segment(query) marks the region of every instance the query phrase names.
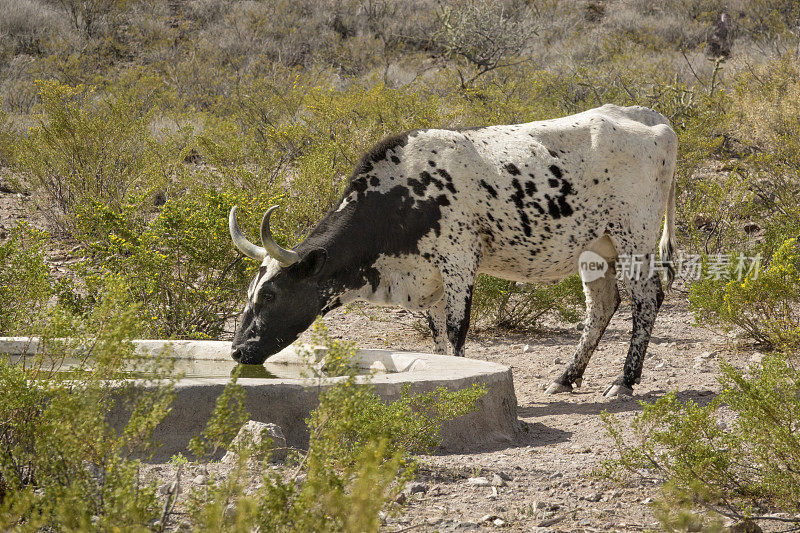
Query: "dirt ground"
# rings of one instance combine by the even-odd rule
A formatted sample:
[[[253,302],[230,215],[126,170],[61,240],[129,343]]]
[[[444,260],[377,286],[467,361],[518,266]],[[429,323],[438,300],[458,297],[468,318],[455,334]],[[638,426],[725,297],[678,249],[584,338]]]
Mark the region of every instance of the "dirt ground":
[[[737,347],[731,338],[693,327],[684,292],[674,291],[668,295],[657,320],[644,366],[642,383],[636,387],[635,396],[606,400],[601,394],[621,370],[629,339],[631,315],[626,301],[619,307],[586,371],[582,388],[570,394],[547,396],[543,390],[569,360],[581,334],[576,327],[554,323],[545,334],[527,335],[491,330],[472,329],[466,347],[467,357],[497,362],[512,367],[518,405],[518,415],[525,428],[516,442],[496,449],[480,449],[468,454],[438,454],[422,457],[419,479],[425,489],[408,498],[398,516],[386,516],[384,531],[457,531],[499,529],[510,531],[638,531],[660,529],[649,505],[659,488],[632,477],[623,485],[598,480],[590,475],[604,460],[615,456],[599,415],[605,410],[616,414],[623,424],[640,412],[639,400],[652,401],[672,390],[681,398],[706,403],[720,391],[715,376],[719,359],[745,366],[754,351]],[[386,348],[431,351],[433,342],[419,333],[422,316],[401,310],[359,305],[335,311],[325,318],[332,335],[356,341],[359,348]],[[30,198],[0,189],[0,243],[16,219],[25,218],[41,228],[41,217],[28,206]],[[207,483],[209,468],[192,465],[183,475],[184,495],[192,485]],[[168,486],[176,473],[173,464],[150,465],[145,474]],[[47,252],[54,269],[63,269],[66,258],[61,250]],[[185,518],[177,513],[171,526],[186,525]],[[468,480],[483,476],[491,484],[482,486]]]
[[[632,315],[624,302],[609,326],[586,371],[582,387],[571,394],[546,395],[543,390],[569,360],[581,334],[575,327],[556,329],[534,336],[487,330],[471,332],[466,349],[467,357],[497,362],[512,367],[518,405],[518,416],[527,429],[514,444],[497,449],[475,450],[469,454],[442,454],[423,457],[419,481],[428,485],[428,491],[407,499],[403,516],[387,519],[386,531],[396,531],[414,527],[415,531],[457,531],[500,527],[512,531],[631,531],[658,530],[658,524],[648,504],[657,494],[658,487],[632,478],[624,486],[598,480],[590,473],[615,454],[599,416],[604,410],[614,413],[624,424],[640,411],[639,401],[652,401],[672,390],[681,398],[703,403],[709,401],[720,389],[715,377],[718,359],[746,363],[753,353],[735,349],[728,338],[691,326],[693,316],[687,311],[686,296],[674,292],[667,298],[656,323],[644,368],[642,383],[636,387],[635,396],[606,400],[601,394],[620,372],[629,341]],[[431,350],[431,341],[422,337],[413,324],[421,318],[405,311],[364,306],[360,310],[330,314],[325,320],[332,333],[358,342],[359,347],[388,347],[413,350]],[[484,477],[491,482],[495,474],[508,479],[499,487],[471,485],[467,478]]]

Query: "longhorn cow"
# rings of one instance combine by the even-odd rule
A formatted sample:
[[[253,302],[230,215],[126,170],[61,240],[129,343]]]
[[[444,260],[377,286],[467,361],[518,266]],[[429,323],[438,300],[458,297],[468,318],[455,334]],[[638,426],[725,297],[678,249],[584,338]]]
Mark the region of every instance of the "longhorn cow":
[[[267,210],[261,224],[261,247],[248,241],[237,225],[235,206],[229,214],[229,229],[237,250],[262,263],[248,290],[247,301],[233,342],[232,357],[240,363],[258,364],[294,341],[320,315],[356,299],[426,311],[437,352],[463,356],[475,276],[480,272],[519,282],[553,283],[577,271],[580,254],[591,251],[608,264],[594,279],[583,278],[587,309],[585,325],[573,359],[547,390],[554,394],[580,386],[585,368],[620,301],[614,266],[621,257],[635,258],[641,268],[625,274],[633,311],[632,337],[622,373],[606,390],[606,395],[631,394],[640,379],[645,352],[664,293],[657,269],[667,274],[668,285],[674,276],[670,261],[674,245],[676,136],[665,117],[649,108],[605,106],[554,120],[462,130],[427,129],[386,137],[361,158],[339,201],[292,251],[280,247],[272,237],[269,220],[276,207]],[[654,261],[654,247],[664,219],[659,262]]]

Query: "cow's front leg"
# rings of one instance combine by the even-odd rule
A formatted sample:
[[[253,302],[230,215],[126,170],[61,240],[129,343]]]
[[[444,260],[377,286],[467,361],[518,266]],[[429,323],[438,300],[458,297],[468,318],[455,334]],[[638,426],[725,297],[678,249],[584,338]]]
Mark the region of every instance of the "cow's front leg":
[[[434,340],[434,353],[447,355],[449,343],[447,334],[446,307],[446,298],[442,297],[428,309],[427,314],[428,323]]]
[[[644,359],[654,323],[659,309],[664,298],[660,277],[654,276],[641,279],[629,279],[628,284],[630,289],[632,309],[632,328],[631,341],[622,374],[605,390],[604,396],[609,397],[621,394],[629,395],[633,394],[633,385],[640,382]]]
[[[453,355],[463,357],[465,354],[465,343],[470,321],[470,317],[473,286],[470,284],[466,286],[454,287],[450,290],[445,290],[446,308],[446,329],[447,335],[453,350]]]
[[[470,323],[470,317],[474,280],[474,272],[468,271],[449,276],[444,276],[445,323],[447,337],[452,347],[454,356],[465,356],[464,346]]]

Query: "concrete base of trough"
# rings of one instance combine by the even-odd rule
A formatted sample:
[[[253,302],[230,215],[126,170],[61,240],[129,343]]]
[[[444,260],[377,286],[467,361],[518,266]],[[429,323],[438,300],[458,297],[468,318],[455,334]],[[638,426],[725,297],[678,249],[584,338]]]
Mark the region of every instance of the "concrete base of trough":
[[[376,393],[388,402],[399,399],[404,385],[408,384],[412,393],[425,393],[443,386],[453,391],[483,383],[488,392],[478,402],[473,412],[445,423],[442,429],[443,451],[460,452],[511,443],[519,426],[516,412],[517,404],[510,368],[499,364],[465,358],[431,354],[385,350],[359,350],[357,354],[360,368],[385,368],[387,372],[368,376],[358,376],[361,381],[370,380]],[[240,378],[238,382],[246,392],[246,408],[252,420],[276,424],[281,427],[289,446],[304,448],[308,445],[308,431],[304,421],[317,405],[320,392],[345,378],[310,378],[295,379]],[[191,439],[203,431],[214,409],[216,400],[228,382],[225,378],[183,378],[176,383],[176,397],[169,415],[155,430],[154,439],[161,444],[152,460],[163,461],[180,452],[187,456],[186,447]],[[180,359],[228,362],[235,367],[230,357],[230,343],[222,341],[167,341],[144,340],[135,342],[141,353],[157,353],[169,346],[171,356]],[[309,365],[314,349],[289,347],[268,360],[267,365]],[[13,353],[11,346],[27,346],[27,353],[35,353],[34,345],[21,339],[0,339],[0,353]],[[121,428],[129,416],[121,406],[109,415],[111,424]]]

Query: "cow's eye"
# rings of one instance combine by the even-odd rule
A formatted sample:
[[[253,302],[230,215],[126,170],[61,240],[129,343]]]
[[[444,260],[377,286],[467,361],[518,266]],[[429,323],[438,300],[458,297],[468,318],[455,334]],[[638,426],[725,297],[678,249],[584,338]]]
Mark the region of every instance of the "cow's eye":
[[[264,302],[268,302],[273,300],[274,298],[274,294],[272,293],[265,293],[262,295],[262,299]]]

